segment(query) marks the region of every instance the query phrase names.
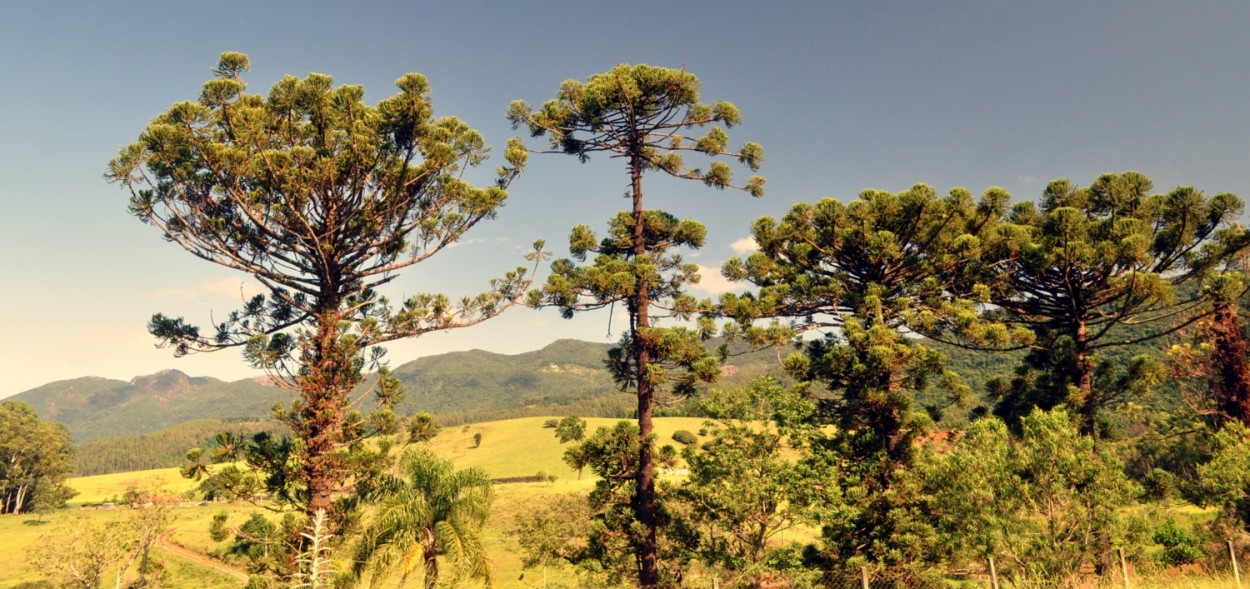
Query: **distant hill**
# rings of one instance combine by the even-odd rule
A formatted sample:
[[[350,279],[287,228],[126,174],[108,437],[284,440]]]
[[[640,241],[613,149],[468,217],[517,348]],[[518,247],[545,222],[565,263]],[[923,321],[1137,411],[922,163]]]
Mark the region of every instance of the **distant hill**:
[[[399,365],[393,371],[408,393],[399,410],[402,415],[428,410],[446,424],[522,416],[572,414],[614,417],[629,415],[633,398],[618,391],[603,363],[611,345],[562,339],[534,352],[506,355],[477,350],[424,357]],[[191,377],[174,369],[125,381],[88,377],[50,383],[9,398],[32,405],[43,419],[64,423],[78,444],[118,436],[138,436],[189,421],[204,419],[248,420],[267,419],[274,402],[289,400],[290,393],[256,378],[229,382],[207,377]],[[766,372],[779,373],[773,350],[734,356],[727,362],[725,386],[735,386]]]
[[[226,382],[210,377],[190,377],[178,370],[166,370],[151,375],[135,377],[128,382],[96,377],[86,377],[49,383],[6,399],[28,403],[34,407],[42,419],[62,423],[68,428],[76,443],[122,435],[147,433],[187,421],[206,418],[241,419],[267,416],[274,402],[290,398],[288,392],[257,380]]]

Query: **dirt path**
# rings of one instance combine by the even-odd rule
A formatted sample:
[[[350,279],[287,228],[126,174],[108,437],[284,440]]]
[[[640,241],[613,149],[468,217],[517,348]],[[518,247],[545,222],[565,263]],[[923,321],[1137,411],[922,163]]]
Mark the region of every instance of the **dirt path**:
[[[247,581],[249,577],[247,573],[239,569],[233,568],[193,550],[175,544],[169,540],[167,533],[159,538],[158,546],[168,552],[182,558],[213,569],[243,582]]]

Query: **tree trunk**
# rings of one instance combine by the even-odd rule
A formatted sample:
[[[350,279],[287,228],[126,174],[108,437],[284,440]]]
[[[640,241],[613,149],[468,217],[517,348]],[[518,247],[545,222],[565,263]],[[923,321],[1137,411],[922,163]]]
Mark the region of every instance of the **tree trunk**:
[[[434,589],[437,584],[439,573],[436,550],[431,546],[427,546],[424,556],[424,560],[425,574],[423,582],[424,589]]]
[[[644,589],[651,589],[659,586],[659,575],[655,478],[652,447],[654,392],[648,377],[648,367],[650,363],[650,344],[644,334],[649,326],[649,286],[645,277],[638,277],[633,304],[634,320],[631,325],[631,342],[636,372],[640,445],[638,468],[636,478],[635,517],[645,530],[642,542],[636,548],[639,565],[639,586]],[[645,241],[645,214],[641,179],[643,162],[640,156],[632,155],[630,161],[634,224],[633,244],[635,261],[647,255],[647,245]]]
[[[1087,436],[1097,436],[1097,414],[1100,404],[1092,387],[1092,363],[1088,346],[1088,334],[1086,324],[1082,321],[1077,324],[1074,342],[1076,357],[1076,362],[1074,380],[1079,392],[1081,403],[1080,432]]]
[[[14,515],[19,515],[22,511],[28,489],[28,485],[24,484],[20,484],[17,489],[15,499],[10,512]]]
[[[1250,364],[1247,360],[1247,342],[1241,326],[1235,303],[1221,303],[1216,307],[1212,322],[1213,340],[1213,350],[1212,363],[1216,370],[1212,377],[1211,388],[1219,409],[1221,422],[1228,420],[1238,420],[1250,426]]]
[[[301,403],[297,416],[297,423],[292,424],[294,432],[306,445],[307,456],[303,467],[308,486],[309,499],[305,511],[310,517],[319,510],[330,511],[332,496],[344,476],[344,467],[332,454],[343,443],[343,426],[346,398],[354,385],[352,375],[352,351],[341,345],[336,297],[320,305],[325,310],[318,314],[317,330],[309,351],[305,352],[305,373],[299,379]]]

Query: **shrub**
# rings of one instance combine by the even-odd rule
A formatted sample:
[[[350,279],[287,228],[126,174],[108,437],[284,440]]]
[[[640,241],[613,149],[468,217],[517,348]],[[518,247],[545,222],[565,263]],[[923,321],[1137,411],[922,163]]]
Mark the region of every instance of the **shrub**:
[[[1176,566],[1193,563],[1198,555],[1197,545],[1198,541],[1193,535],[1179,527],[1173,519],[1169,518],[1155,529],[1152,538],[1154,542],[1163,546],[1165,551],[1157,557],[1161,563],[1168,566]]]
[[[559,425],[559,420],[554,418],[548,419],[543,423],[543,428],[554,429]]]
[[[697,443],[698,440],[694,433],[687,430],[678,430],[673,433],[672,438],[675,441],[684,445],[691,445]]]

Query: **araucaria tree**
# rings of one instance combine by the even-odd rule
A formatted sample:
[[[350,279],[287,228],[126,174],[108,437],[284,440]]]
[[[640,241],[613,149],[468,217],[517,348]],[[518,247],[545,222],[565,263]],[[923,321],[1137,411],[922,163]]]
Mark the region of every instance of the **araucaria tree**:
[[[1114,393],[1127,387],[1097,387],[1095,381],[1095,356],[1100,350],[1153,339],[1175,331],[1203,316],[1200,296],[1179,299],[1176,285],[1202,276],[1245,247],[1247,234],[1234,223],[1244,208],[1239,197],[1225,192],[1209,197],[1191,187],[1179,187],[1165,194],[1154,193],[1152,181],[1140,173],[1103,174],[1088,187],[1080,188],[1063,179],[1050,182],[1037,206],[1028,201],[1016,205],[987,250],[995,269],[992,299],[1012,324],[1034,330],[1047,346],[1031,356],[1050,367],[1049,390],[1034,391],[1027,400],[1015,400],[1016,407],[1000,406],[999,413],[1025,415],[1032,405],[1046,409],[1066,401],[1078,411],[1081,432],[1089,436],[1097,433],[1097,411],[1115,400]]]
[[[760,288],[755,294],[722,297],[722,312],[737,318],[750,331],[758,318],[790,317],[801,327],[823,331],[825,337],[804,342],[803,352],[786,359],[787,369],[799,380],[820,384],[818,410],[809,418],[808,465],[813,471],[839,470],[821,498],[813,498],[814,509],[824,504],[831,516],[824,519],[824,536],[832,552],[831,566],[853,566],[857,561],[884,564],[899,575],[898,584],[914,586],[917,580],[909,571],[932,557],[933,534],[918,511],[914,483],[906,478],[915,460],[915,441],[926,429],[930,415],[913,407],[914,393],[934,381],[958,399],[969,391],[944,365],[944,357],[914,336],[917,332],[938,336],[953,332],[986,344],[1003,345],[1029,336],[981,319],[978,306],[989,292],[974,282],[985,238],[1000,220],[1008,196],[1000,189],[989,189],[979,201],[961,188],[941,197],[926,185],[898,193],[867,189],[849,203],[827,198],[815,203],[797,203],[782,219],[760,218],[752,229],[760,250],[745,260],[731,259],[722,270],[729,279],[749,281]]]
[[[636,545],[640,586],[652,587],[660,583],[656,539],[655,471],[653,461],[652,414],[658,393],[668,381],[676,381],[678,392],[688,391],[695,380],[715,377],[717,364],[702,348],[694,331],[655,327],[659,309],[682,318],[694,311],[694,302],[683,287],[698,280],[696,270],[671,251],[679,247],[700,248],[706,235],[702,224],[643,207],[643,176],[649,172],[661,172],[674,177],[701,181],[714,188],[741,188],[756,196],[762,195],[764,179],[755,175],[743,184],[734,184],[730,164],[713,160],[706,169],[688,166],[682,153],[731,157],[756,170],[764,153],[758,144],[746,143],[736,151],[729,150],[725,128],[739,123],[739,110],[724,100],[708,105],[699,102],[700,81],[686,71],[641,65],[619,65],[611,71],[591,76],[588,81],[564,81],[556,97],[537,110],[520,100],[512,103],[507,116],[515,127],[525,127],[535,136],[548,136],[552,151],[578,156],[582,162],[598,152],[625,160],[633,208],[612,219],[608,236],[600,241],[586,225],[574,229],[570,240],[573,257],[582,262],[591,252],[596,256],[592,265],[580,266],[572,259],[556,260],[546,286],[533,297],[532,303],[559,306],[570,316],[576,311],[601,308],[621,301],[629,315],[630,327],[611,363],[620,385],[636,389],[641,440],[634,506],[636,518],[647,531]],[[694,138],[683,133],[711,124],[706,133]],[[669,371],[679,366],[691,370],[676,376]]]
[[[244,54],[226,52],[196,102],[180,102],[152,120],[136,141],[110,162],[106,177],[129,190],[131,213],[198,258],[249,274],[267,289],[206,332],[180,318],[154,315],[148,330],[178,355],[241,346],[247,359],[299,393],[282,418],[292,430],[293,500],[309,514],[330,509],[333,496],[351,482],[352,466],[344,449],[367,432],[366,422],[349,410],[353,390],[363,382],[362,369],[380,364],[383,342],[477,323],[500,313],[529,288],[523,268],[492,282],[488,292],[454,301],[443,295],[418,294],[395,306],[375,289],[398,278],[400,270],[423,261],[453,243],[478,222],[493,217],[506,198],[506,187],[521,169],[527,154],[519,144],[510,145],[494,186],[474,187],[462,175],[485,160],[488,149],[481,135],[454,117],[433,117],[426,78],[412,73],[397,79],[398,93],[374,106],[365,105],[361,85],[334,86],[330,76],[285,77],[265,96],[248,93],[241,76],[250,66]],[[375,390],[384,411],[397,400],[398,387],[383,371]]]

